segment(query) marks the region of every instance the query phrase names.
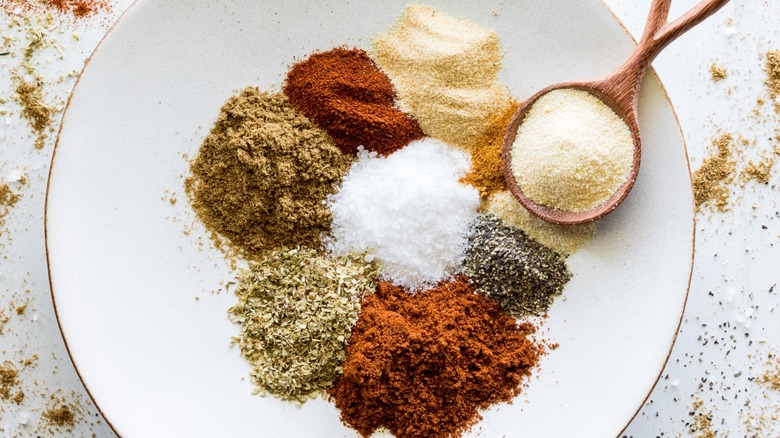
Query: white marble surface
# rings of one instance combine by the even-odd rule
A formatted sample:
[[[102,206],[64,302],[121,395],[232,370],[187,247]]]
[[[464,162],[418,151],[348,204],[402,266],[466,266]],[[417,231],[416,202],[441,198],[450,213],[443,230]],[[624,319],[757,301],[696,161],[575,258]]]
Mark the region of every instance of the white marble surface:
[[[701,431],[690,431],[694,401],[702,401],[697,412],[710,413],[716,436],[780,437],[780,427],[769,421],[762,431],[755,430],[756,417],[779,414],[780,392],[768,390],[752,380],[764,371],[766,354],[780,350],[780,288],[771,288],[780,281],[780,173],[776,169],[768,186],[751,182],[742,187],[736,185],[729,213],[698,214],[696,256],[689,300],[680,333],[663,377],[644,407],[625,432],[626,436],[703,436]],[[50,140],[42,150],[35,150],[27,124],[19,119],[18,107],[11,101],[0,105],[10,113],[0,116],[0,179],[23,196],[7,217],[6,231],[0,233],[0,307],[10,318],[0,336],[0,360],[20,361],[37,354],[37,363],[23,370],[20,377],[26,397],[21,405],[1,401],[0,428],[7,436],[113,436],[86,396],[72,367],[59,334],[49,294],[44,247],[43,210],[47,174],[53,146]],[[780,116],[767,103],[755,114],[757,97],[767,98],[761,54],[780,47],[780,2],[765,0],[733,0],[718,15],[675,42],[653,63],[675,106],[684,131],[693,169],[701,164],[712,138],[726,131],[756,142],[744,148],[746,157],[757,157],[773,146],[771,139],[780,125]],[[47,102],[64,101],[75,80],[69,79],[54,84],[57,78],[78,69],[105,32],[131,0],[115,0],[113,11],[102,17],[72,24],[66,21],[48,31],[48,38],[57,39],[57,46],[36,54],[32,61],[46,77]],[[636,37],[641,32],[650,0],[605,0]],[[52,394],[79,408],[78,423],[70,430],[53,428],[40,418],[43,410],[54,405]],[[11,97],[11,69],[20,65],[21,57],[1,56],[0,63],[0,97]],[[17,40],[8,42],[15,51],[25,46],[25,34],[9,27],[9,16],[0,16],[0,36],[17,36]],[[708,68],[714,63],[728,70],[727,79],[713,83]],[[694,0],[673,0],[673,16],[695,5]],[[30,302],[21,316],[9,309]],[[19,174],[27,176],[25,185],[14,182]]]

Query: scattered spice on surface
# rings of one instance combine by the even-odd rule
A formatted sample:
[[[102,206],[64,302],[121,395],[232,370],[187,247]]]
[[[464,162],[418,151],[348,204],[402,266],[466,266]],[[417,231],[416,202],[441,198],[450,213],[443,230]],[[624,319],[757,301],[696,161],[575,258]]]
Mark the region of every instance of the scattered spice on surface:
[[[77,19],[86,18],[99,13],[109,11],[111,7],[111,0],[0,0],[0,7],[7,12],[11,12],[17,8],[21,8],[23,11],[34,12],[48,11],[71,16]]]
[[[0,400],[5,401],[12,401],[19,405],[23,401],[24,393],[16,387],[20,384],[18,371],[11,362],[5,360],[0,366]]]
[[[515,316],[536,315],[543,315],[552,304],[555,296],[560,295],[566,283],[570,280],[571,276],[563,256],[528,237],[522,230],[504,225],[495,216],[480,214],[475,222],[472,234],[469,238],[469,245],[463,271],[478,287],[478,291],[499,303],[503,310]]]
[[[55,111],[52,107],[45,104],[43,100],[42,86],[38,81],[25,82],[22,78],[17,78],[16,96],[18,101],[22,108],[21,116],[27,120],[37,137],[34,146],[37,150],[43,148],[47,133],[48,128],[50,128],[52,121],[52,117]]]
[[[713,140],[712,146],[717,149],[714,154],[704,159],[702,166],[692,174],[695,204],[699,212],[706,206],[718,211],[727,211],[731,190],[728,185],[734,180],[736,172],[736,163],[733,159],[733,136],[728,132]]]
[[[712,63],[709,68],[710,75],[712,80],[716,82],[728,78],[728,73],[726,69],[718,66],[714,63]]]
[[[459,182],[469,168],[470,162],[467,152],[426,137],[387,157],[380,157],[373,153],[361,151],[356,162],[345,177],[341,188],[329,201],[333,217],[333,238],[327,246],[336,255],[343,255],[353,252],[364,252],[380,264],[383,278],[411,289],[417,289],[433,285],[457,271],[464,257],[469,226],[476,214],[480,201],[476,190]]]
[[[693,403],[693,410],[691,413],[693,419],[691,423],[689,432],[693,435],[694,438],[717,438],[717,433],[713,430],[712,419],[712,412],[703,410],[704,402],[700,399],[697,398]]]
[[[341,372],[341,365],[346,355],[345,346],[351,330],[358,318],[361,299],[375,290],[378,271],[375,265],[365,261],[363,254],[332,259],[319,255],[314,249],[282,249],[266,252],[241,273],[235,292],[239,303],[229,309],[230,320],[241,325],[241,335],[235,338],[243,357],[252,365],[251,378],[258,394],[271,394],[280,398],[301,403],[332,384]]]
[[[547,93],[534,102],[518,129],[511,153],[511,165],[513,174],[518,186],[531,201],[563,211],[581,212],[592,209],[604,203],[627,181],[633,164],[634,151],[633,138],[627,124],[605,103],[589,92],[575,89],[559,89]]]
[[[379,66],[390,78],[398,93],[400,107],[415,117],[425,134],[470,150],[490,128],[491,116],[505,113],[511,105],[509,93],[497,80],[502,58],[498,36],[494,31],[426,6],[414,4],[407,6],[399,19],[388,32],[377,35],[373,40],[373,54]]]
[[[5,209],[13,207],[17,203],[20,198],[19,194],[15,194],[8,184],[2,183],[0,186],[0,209],[1,207],[3,212]]]
[[[770,358],[767,364],[769,367],[765,372],[756,379],[758,382],[775,391],[780,391],[780,356],[770,355]],[[774,358],[774,361],[771,360]]]
[[[363,310],[350,338],[343,374],[329,391],[345,423],[367,438],[379,428],[386,428],[398,438],[447,437],[459,436],[480,419],[479,410],[500,402],[508,402],[522,391],[521,385],[538,363],[546,347],[531,338],[536,328],[528,322],[518,324],[515,319],[503,313],[494,301],[474,293],[475,287],[460,275],[452,281],[439,284],[436,288],[412,295],[407,290],[382,281],[376,293],[364,301]]]
[[[75,422],[75,415],[70,406],[62,404],[58,406],[49,408],[44,411],[42,415],[50,424],[59,427],[74,426]]]
[[[487,129],[477,142],[472,151],[472,163],[470,172],[462,182],[470,184],[479,190],[480,194],[483,199],[498,191],[506,189],[506,185],[503,173],[502,151],[506,130],[513,116],[519,107],[519,103],[513,100],[503,113],[492,115]]]
[[[341,152],[326,133],[296,111],[283,94],[262,92],[251,86],[228,100],[190,167],[192,174],[185,182],[187,193],[197,214],[210,230],[227,238],[232,245],[250,257],[265,249],[301,245],[311,247],[320,247],[321,235],[329,230],[331,215],[325,202],[327,196],[335,191],[350,163],[350,158]]]
[[[573,253],[590,240],[596,232],[596,222],[578,225],[556,225],[540,219],[533,215],[516,200],[507,189],[492,194],[482,206],[482,210],[499,218],[504,225],[520,229],[532,239],[565,256]]]
[[[774,99],[780,96],[780,50],[772,50],[765,53],[765,71],[767,76],[766,83],[770,93],[771,98]]]
[[[5,226],[6,216],[14,205],[20,200],[20,196],[13,191],[7,183],[0,183],[0,227]],[[4,230],[0,229],[0,235],[4,234]],[[2,324],[0,324],[0,329],[2,328]]]
[[[396,93],[390,80],[377,66],[364,50],[341,47],[325,52],[315,53],[305,60],[294,65],[289,71],[284,90],[295,108],[328,132],[333,138],[336,144],[345,154],[356,154],[358,146],[385,156],[424,136],[416,120],[395,107]]]
[[[753,180],[759,183],[768,184],[772,174],[771,172],[774,165],[774,157],[767,157],[758,162],[751,160],[748,163],[741,171],[742,182],[745,183]]]

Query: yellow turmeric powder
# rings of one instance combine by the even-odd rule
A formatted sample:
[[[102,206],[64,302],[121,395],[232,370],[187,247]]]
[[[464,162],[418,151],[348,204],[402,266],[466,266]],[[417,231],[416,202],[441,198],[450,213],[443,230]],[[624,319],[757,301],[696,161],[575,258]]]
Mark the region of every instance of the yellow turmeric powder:
[[[489,127],[481,137],[471,151],[472,155],[472,162],[471,171],[461,181],[476,188],[484,200],[493,193],[507,189],[503,176],[501,155],[505,131],[512,117],[521,105],[513,99],[507,110],[499,114],[494,115],[490,121]]]

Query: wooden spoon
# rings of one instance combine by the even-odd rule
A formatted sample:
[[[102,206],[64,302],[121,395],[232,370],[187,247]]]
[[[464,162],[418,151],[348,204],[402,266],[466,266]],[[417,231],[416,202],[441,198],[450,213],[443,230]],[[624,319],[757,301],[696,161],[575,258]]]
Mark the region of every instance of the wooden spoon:
[[[634,184],[639,170],[641,153],[641,142],[638,121],[638,94],[642,80],[650,64],[660,51],[678,37],[713,14],[726,4],[730,0],[703,0],[695,7],[673,22],[668,24],[668,16],[672,0],[653,0],[643,35],[635,50],[625,63],[612,73],[604,78],[587,82],[570,82],[553,85],[543,89],[527,100],[515,113],[505,135],[502,153],[503,173],[509,190],[516,199],[534,215],[548,222],[565,225],[583,224],[601,218],[611,212],[624,200]],[[528,111],[539,98],[549,92],[558,89],[576,89],[589,92],[607,104],[627,125],[632,135],[634,146],[633,164],[628,179],[609,199],[602,204],[588,211],[577,212],[555,209],[535,202],[526,197],[518,185],[512,172],[511,153],[516,134]]]

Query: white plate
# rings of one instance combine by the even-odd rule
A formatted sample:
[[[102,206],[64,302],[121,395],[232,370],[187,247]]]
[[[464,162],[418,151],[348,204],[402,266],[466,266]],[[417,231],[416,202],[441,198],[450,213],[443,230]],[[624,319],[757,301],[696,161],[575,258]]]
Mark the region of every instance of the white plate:
[[[300,408],[271,398],[252,397],[246,362],[227,344],[238,328],[227,321],[226,310],[234,301],[232,294],[212,294],[232,273],[194,216],[183,194],[181,176],[188,172],[182,152],[193,157],[225,100],[236,90],[252,84],[265,89],[279,88],[289,64],[315,50],[345,44],[368,48],[371,36],[387,28],[401,12],[405,1],[345,2],[226,0],[195,2],[187,0],[144,0],[133,6],[104,40],[81,77],[67,109],[52,168],[46,216],[51,283],[59,320],[73,360],[86,386],[111,425],[124,437],[266,437],[357,436],[341,423],[334,405],[319,399]],[[623,206],[601,223],[598,236],[569,260],[575,276],[552,308],[545,333],[561,346],[546,357],[524,393],[512,404],[493,407],[475,429],[482,436],[575,437],[613,437],[623,429],[649,394],[669,354],[685,303],[692,264],[694,221],[690,176],[684,144],[672,107],[655,75],[648,76],[640,100],[644,153],[639,181]],[[600,2],[563,0],[465,1],[429,1],[431,5],[496,29],[506,52],[501,79],[520,99],[545,85],[565,80],[585,79],[608,73],[630,53],[634,43],[611,13]],[[180,201],[173,205],[163,199],[169,189]]]

